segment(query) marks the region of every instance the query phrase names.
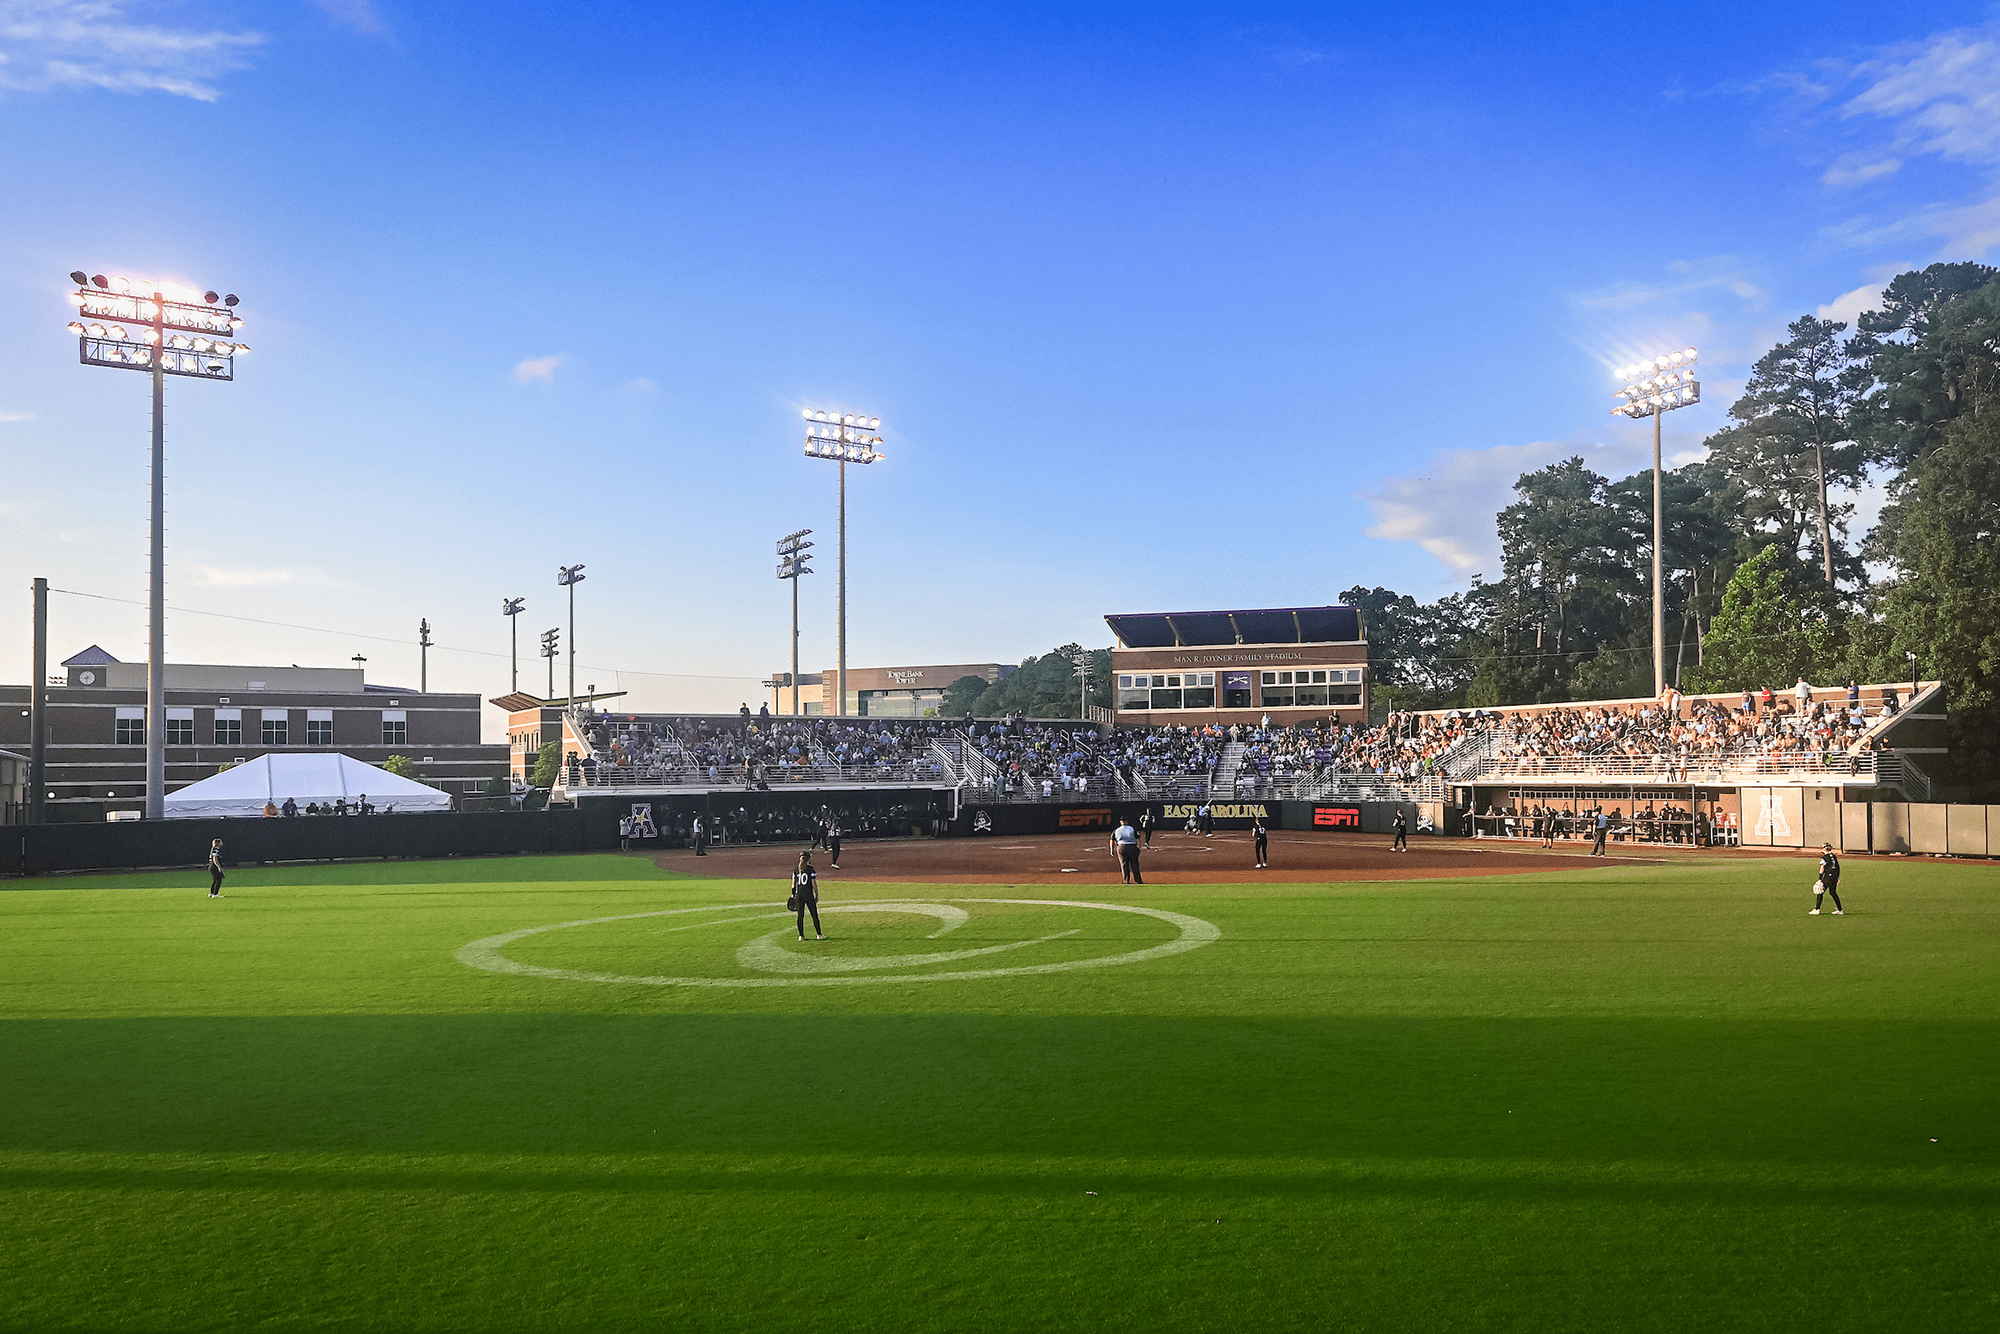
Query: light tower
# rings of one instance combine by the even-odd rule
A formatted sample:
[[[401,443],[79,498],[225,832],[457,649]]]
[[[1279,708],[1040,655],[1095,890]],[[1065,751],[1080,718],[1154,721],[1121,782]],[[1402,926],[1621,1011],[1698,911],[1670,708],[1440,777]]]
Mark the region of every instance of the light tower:
[[[510,653],[511,665],[510,688],[512,692],[518,693],[518,617],[525,605],[525,597],[503,598],[503,615],[510,620]]]
[[[846,532],[845,469],[848,463],[871,464],[886,457],[876,448],[884,442],[878,434],[881,419],[860,414],[843,414],[807,408],[802,412],[807,422],[805,452],[810,457],[839,463],[839,514],[837,568],[837,640],[836,715],[844,715],[846,704]]]
[[[433,643],[427,618],[421,618],[419,630],[420,660],[420,693],[427,693],[427,659],[428,649]]]
[[[1700,402],[1700,386],[1691,369],[1699,354],[1692,347],[1619,368],[1617,376],[1629,382],[1616,393],[1627,401],[1612,410],[1612,415],[1622,415],[1634,420],[1649,416],[1653,418],[1653,533],[1652,556],[1653,646],[1655,699],[1665,692],[1663,585],[1662,580],[1662,509],[1661,422],[1664,412]]]
[[[799,688],[799,635],[798,582],[800,578],[813,572],[809,564],[811,556],[807,549],[815,545],[807,539],[813,530],[807,529],[791,533],[778,540],[776,548],[779,559],[776,578],[791,583],[792,622],[791,627],[791,667],[792,713],[797,716],[800,711]]]
[[[568,696],[572,701],[575,696],[575,645],[574,635],[575,585],[585,580],[583,564],[559,568],[557,585],[569,588],[569,633]]]
[[[554,699],[553,686],[554,658],[561,653],[559,643],[561,632],[560,628],[552,628],[542,633],[540,647],[540,655],[548,660],[548,693],[546,698],[550,700]]]
[[[69,276],[78,289],[68,297],[81,317],[66,327],[78,337],[81,364],[148,372],[152,378],[151,515],[147,712],[145,727],[146,819],[163,819],[165,779],[164,544],[164,375],[213,380],[233,380],[233,357],[250,349],[229,339],[244,322],[236,315],[237,295],[201,291],[166,282],[72,272]]]

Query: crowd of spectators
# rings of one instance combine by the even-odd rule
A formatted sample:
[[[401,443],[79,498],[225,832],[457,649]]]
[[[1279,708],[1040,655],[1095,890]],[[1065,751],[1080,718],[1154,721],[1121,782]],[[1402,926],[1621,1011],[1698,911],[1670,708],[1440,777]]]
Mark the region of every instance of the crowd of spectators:
[[[1100,740],[1096,729],[1085,724],[1068,725],[1030,722],[1017,714],[986,723],[968,718],[962,728],[982,756],[995,766],[1008,792],[1031,796],[1053,797],[1059,792],[1088,792],[1092,780],[1110,773],[1110,763],[1100,750]]]
[[[1700,767],[1726,761],[1808,762],[1835,768],[1843,761],[1856,770],[1866,749],[1864,734],[1872,725],[1856,682],[1844,690],[1817,691],[1802,680],[1784,695],[1746,690],[1738,701],[1686,700],[1670,690],[1659,700],[1627,705],[1594,705],[1505,713],[1486,719],[1494,735],[1495,753],[1517,770],[1531,771],[1550,760],[1585,758],[1662,759],[1677,767]],[[1895,691],[1884,691],[1875,719],[1898,709]]]
[[[579,773],[607,768],[648,774],[691,773],[712,783],[739,782],[747,786],[852,776],[933,777],[938,768],[927,754],[931,741],[950,729],[935,720],[881,720],[749,715],[747,709],[736,719],[706,717],[622,718],[600,713],[587,719],[583,727],[593,753],[575,759],[572,768]]]
[[[1686,699],[1671,690],[1654,702],[1392,714],[1375,726],[1322,721],[1286,727],[1260,723],[1120,729],[1105,735],[1085,723],[1033,722],[1017,715],[989,721],[774,716],[742,709],[737,718],[589,716],[584,724],[594,752],[574,766],[681,775],[756,788],[853,776],[927,781],[943,774],[932,745],[970,743],[1009,793],[1031,798],[1142,787],[1158,794],[1206,792],[1231,742],[1243,745],[1236,780],[1238,795],[1268,794],[1293,781],[1412,782],[1465,776],[1452,752],[1498,760],[1501,774],[1574,771],[1582,760],[1637,762],[1666,771],[1727,762],[1767,762],[1773,770],[1811,764],[1860,770],[1872,723],[1899,708],[1898,692],[1884,687],[1870,712],[1857,685],[1817,691],[1802,681],[1789,692],[1745,691],[1740,699]]]

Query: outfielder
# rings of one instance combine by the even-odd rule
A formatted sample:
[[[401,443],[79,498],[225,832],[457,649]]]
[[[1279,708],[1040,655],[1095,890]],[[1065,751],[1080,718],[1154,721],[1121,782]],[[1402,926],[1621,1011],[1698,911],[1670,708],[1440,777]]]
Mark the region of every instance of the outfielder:
[[[1837,893],[1837,884],[1840,874],[1840,862],[1829,843],[1823,843],[1818,879],[1813,883],[1814,903],[1808,915],[1820,915],[1823,898],[1830,896],[1835,906],[1832,915],[1844,915],[1842,904]]]

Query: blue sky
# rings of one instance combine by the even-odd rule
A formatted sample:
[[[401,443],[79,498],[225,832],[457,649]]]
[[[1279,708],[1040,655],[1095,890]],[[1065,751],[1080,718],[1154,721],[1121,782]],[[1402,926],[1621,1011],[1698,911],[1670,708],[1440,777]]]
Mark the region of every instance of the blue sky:
[[[888,461],[850,474],[850,661],[856,665],[1015,659],[1068,640],[1107,643],[1104,612],[1330,601],[1357,581],[1434,597],[1498,569],[1492,519],[1516,474],[1576,451],[1613,476],[1643,466],[1650,430],[1607,417],[1617,364],[1688,343],[1702,348],[1707,403],[1668,418],[1669,454],[1690,458],[1787,320],[1815,309],[1849,319],[1893,273],[1938,259],[1992,259],[2000,237],[2000,25],[1988,4],[1688,4],[1646,21],[1610,6],[917,8],[104,3],[0,0],[0,575],[17,612],[0,617],[0,676],[26,678],[28,580],[102,597],[55,599],[57,658],[90,641],[142,658],[145,594],[146,381],[77,365],[63,296],[71,268],[172,278],[242,294],[249,355],[233,385],[169,384],[169,653],[182,660],[334,664],[365,653],[372,679],[413,684],[417,619],[433,624],[432,685],[498,694],[508,685],[502,596],[526,595],[525,638],[563,621],[554,569],[581,561],[579,683],[624,684],[656,704],[731,705],[785,659],[788,608],[771,541],[796,527],[817,529],[820,571],[804,587],[806,664],[832,663],[834,467],[801,456],[802,405],[878,413]]]

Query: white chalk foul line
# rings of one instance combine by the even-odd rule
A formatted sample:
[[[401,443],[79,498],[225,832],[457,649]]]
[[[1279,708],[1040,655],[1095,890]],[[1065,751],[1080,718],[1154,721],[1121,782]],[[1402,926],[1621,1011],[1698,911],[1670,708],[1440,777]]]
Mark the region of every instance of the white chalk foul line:
[[[638,976],[536,966],[507,959],[501,950],[517,940],[542,933],[613,922],[691,914],[771,908],[767,903],[751,903],[653,911],[570,921],[498,934],[468,943],[454,953],[459,962],[482,971],[611,984],[724,988],[851,985],[979,979],[1052,973],[1135,963],[1190,951],[1217,940],[1221,931],[1211,923],[1188,915],[1129,905],[1057,900],[964,898],[944,902],[1063,907],[1128,913],[1155,918],[1178,928],[1180,936],[1156,946],[1121,954],[1054,963],[930,973],[735,978]],[[878,956],[878,960],[802,960],[808,964],[857,967],[909,967],[920,961],[943,961],[1026,946],[1077,934],[1073,931],[1009,945],[940,955]],[[898,900],[827,905],[821,911],[906,911],[939,917],[948,924],[937,935],[963,921],[963,911],[938,904]],[[668,929],[675,930],[794,915],[781,909]],[[761,938],[791,961],[803,957],[775,948],[775,934]],[[772,962],[764,953],[755,954],[755,961],[743,960],[752,968]]]

